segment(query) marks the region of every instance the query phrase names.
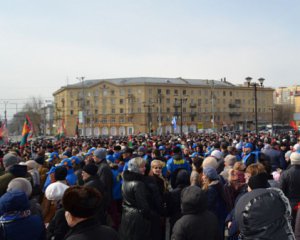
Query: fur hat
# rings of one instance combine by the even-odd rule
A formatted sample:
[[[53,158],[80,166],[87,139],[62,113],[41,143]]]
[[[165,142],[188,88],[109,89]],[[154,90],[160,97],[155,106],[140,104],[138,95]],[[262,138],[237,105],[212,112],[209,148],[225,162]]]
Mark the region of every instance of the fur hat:
[[[223,157],[222,152],[219,150],[214,150],[212,151],[210,156],[214,157],[218,160],[221,160]]]
[[[216,169],[218,168],[218,164],[216,159],[213,157],[209,157],[211,156],[207,157],[206,157],[203,162],[202,165],[203,168],[208,167],[212,167]]]
[[[29,160],[25,162],[25,165],[27,165],[28,170],[33,169],[37,169],[38,165],[36,161],[32,160]]]
[[[4,155],[3,160],[3,164],[4,168],[7,168],[11,166],[19,163],[19,161],[18,157],[11,153],[7,153],[9,154]]]
[[[12,191],[16,190],[20,191],[25,192],[28,197],[30,197],[32,193],[32,188],[31,184],[27,179],[19,177],[20,178],[15,178],[10,181],[7,188],[7,191]]]
[[[300,165],[300,153],[296,152],[293,152],[290,156],[291,164],[294,165]]]
[[[94,188],[90,187],[77,186],[73,186],[66,190],[66,191],[63,197],[62,201],[64,209],[70,213],[72,215],[79,218],[89,218],[93,216],[97,213],[97,208],[98,210],[101,205],[102,201],[102,197],[101,193]]]
[[[139,173],[140,173],[140,170],[139,169],[142,164],[146,163],[144,159],[140,157],[138,157],[131,159],[128,163],[128,170],[132,172]]]

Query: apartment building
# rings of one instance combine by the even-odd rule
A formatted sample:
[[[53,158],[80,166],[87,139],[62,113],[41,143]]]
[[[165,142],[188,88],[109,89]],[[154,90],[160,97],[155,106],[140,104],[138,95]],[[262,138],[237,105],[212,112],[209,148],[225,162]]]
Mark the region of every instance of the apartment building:
[[[63,87],[53,93],[55,106],[54,110],[56,126],[60,126],[63,121],[67,131],[67,135],[74,136],[77,122],[79,122],[80,135],[88,136],[111,135],[125,135],[151,132],[160,134],[175,133],[180,133],[182,128],[182,133],[195,132],[200,129],[213,128],[220,130],[231,130],[254,129],[255,117],[255,107],[254,88],[245,84],[235,85],[223,79],[219,81],[213,80],[173,78],[157,78],[139,77],[137,78],[128,78],[85,80],[81,77],[81,82]],[[257,87],[257,102],[258,124],[271,123],[271,113],[273,105],[273,89],[266,87]],[[176,130],[171,123],[174,115],[176,120]]]

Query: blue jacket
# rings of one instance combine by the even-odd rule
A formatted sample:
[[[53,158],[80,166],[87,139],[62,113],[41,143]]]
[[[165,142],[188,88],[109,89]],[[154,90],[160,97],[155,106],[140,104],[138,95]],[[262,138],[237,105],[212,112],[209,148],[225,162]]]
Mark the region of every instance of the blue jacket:
[[[40,216],[34,215],[30,215],[30,206],[29,201],[25,193],[20,191],[9,191],[3,195],[0,199],[0,210],[1,214],[0,221],[0,239],[19,240],[45,240],[45,228],[42,220]]]

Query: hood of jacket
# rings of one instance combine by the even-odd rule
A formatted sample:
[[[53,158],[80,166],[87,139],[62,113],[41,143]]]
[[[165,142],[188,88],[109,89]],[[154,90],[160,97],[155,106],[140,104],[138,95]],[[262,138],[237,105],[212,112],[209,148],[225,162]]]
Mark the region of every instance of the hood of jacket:
[[[273,188],[264,189],[260,188],[245,194],[241,198],[237,203],[235,210],[235,217],[238,223],[239,228],[243,237],[242,239],[288,239],[293,239],[293,232],[288,219],[291,213],[291,209],[287,198],[286,198],[281,190]]]
[[[181,207],[183,215],[188,214],[195,214],[200,213],[206,210],[207,208],[207,200],[205,192],[199,187],[197,186],[191,186],[184,189],[183,189],[181,201]]]
[[[144,175],[130,171],[126,170],[123,173],[123,177],[124,181],[144,181],[145,177]]]
[[[0,199],[0,215],[11,212],[20,211],[24,211],[29,209],[30,207],[29,201],[27,196],[26,193],[21,191],[13,190],[14,191],[9,191],[3,195]]]

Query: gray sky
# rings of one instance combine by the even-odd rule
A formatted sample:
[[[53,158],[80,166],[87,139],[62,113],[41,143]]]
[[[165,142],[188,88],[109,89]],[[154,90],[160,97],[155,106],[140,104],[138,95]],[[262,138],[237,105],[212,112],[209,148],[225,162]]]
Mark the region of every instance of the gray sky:
[[[4,99],[9,99],[7,105],[11,110],[10,116],[29,96],[39,96],[46,99],[52,99],[52,93],[63,85],[77,82],[76,77],[84,76],[88,79],[123,77],[180,77],[218,80],[223,77],[235,84],[242,83],[245,77],[250,76],[256,79],[263,76],[266,80],[265,85],[275,87],[299,84],[300,40],[299,34],[300,2],[296,0],[254,0],[250,1],[234,0],[133,0],[58,0],[44,1],[2,0],[0,4],[0,76],[1,82],[0,95],[0,113],[3,118]]]

